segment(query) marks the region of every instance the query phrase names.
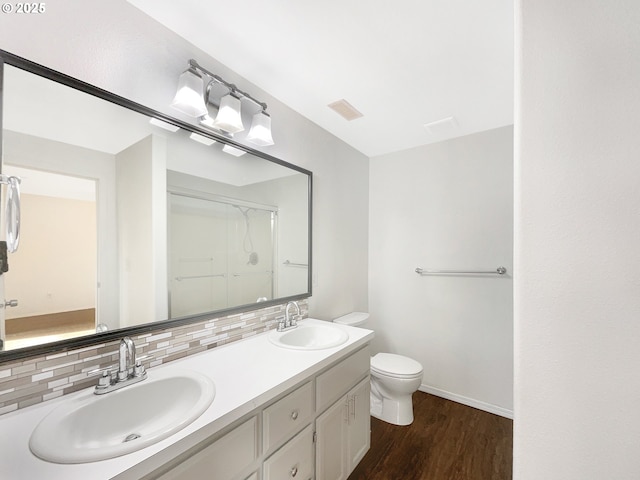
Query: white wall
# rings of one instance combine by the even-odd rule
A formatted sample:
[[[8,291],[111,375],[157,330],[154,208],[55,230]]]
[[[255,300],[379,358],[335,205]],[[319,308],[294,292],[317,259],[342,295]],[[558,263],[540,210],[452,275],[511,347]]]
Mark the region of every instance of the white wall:
[[[100,287],[97,291],[97,323],[107,323],[111,328],[117,327],[119,302],[119,287],[117,273],[111,266],[118,262],[117,239],[115,189],[115,170],[113,156],[93,150],[11,131],[3,130],[3,161],[8,164],[49,172],[55,172],[66,175],[94,180],[96,192],[97,242],[99,253],[97,263],[98,280]],[[9,275],[0,277],[0,289],[3,279]],[[27,223],[29,218],[24,218],[22,223]],[[0,217],[4,215],[4,210],[0,210]],[[9,261],[11,266],[11,255]]]
[[[45,15],[0,15],[0,48],[63,72],[173,116],[177,113],[168,107],[174,95],[179,74],[186,68],[189,58],[194,58],[203,66],[267,103],[272,117],[275,146],[263,148],[265,152],[314,171],[314,224],[313,253],[315,277],[313,296],[310,300],[310,315],[328,319],[343,311],[367,308],[367,254],[368,162],[367,158],[243,79],[204,53],[163,27],[123,0],[104,2],[92,1],[60,0],[49,6]]]
[[[116,155],[116,184],[118,231],[118,248],[119,254],[117,271],[120,272],[120,301],[119,328],[168,319],[168,295],[166,287],[167,269],[167,260],[166,141],[154,135],[150,135]]]
[[[97,275],[96,236],[96,202],[21,193],[21,218],[29,220],[21,222],[21,237],[20,248],[11,256],[10,269],[12,275],[6,277],[6,299],[18,299],[18,306],[6,310],[6,319],[96,308],[96,291],[95,287]]]
[[[595,1],[520,0],[517,5],[516,70],[515,267],[515,400],[514,479],[633,480],[640,478],[640,373],[640,135],[640,4],[637,0]]]
[[[299,263],[306,264],[306,247],[308,235],[304,228],[308,220],[308,212],[307,205],[299,200],[305,196],[308,189],[307,177],[299,174],[259,183],[246,188],[250,191],[261,191],[265,202],[269,204],[278,206],[277,248],[275,261],[277,296],[294,295],[301,292],[301,286],[307,285],[308,269],[302,266],[287,266],[283,262]]]
[[[422,363],[424,370],[422,390],[430,392],[506,416],[512,415],[513,333],[512,324],[513,128],[506,127],[371,159],[370,175],[369,301],[372,324],[376,329],[375,349],[407,355]],[[508,276],[420,276],[414,272],[416,267],[440,270],[495,270],[499,266],[507,267]]]

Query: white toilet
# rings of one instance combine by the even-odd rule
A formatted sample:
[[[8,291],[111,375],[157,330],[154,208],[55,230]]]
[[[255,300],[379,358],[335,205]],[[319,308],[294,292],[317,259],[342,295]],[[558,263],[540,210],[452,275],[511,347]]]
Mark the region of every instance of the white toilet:
[[[379,353],[371,357],[371,415],[389,423],[397,425],[410,425],[413,421],[413,412],[412,395],[419,387],[422,381],[423,368],[419,362],[404,356],[388,353]],[[369,313],[353,312],[334,320],[335,323],[353,326],[363,326],[369,317]]]

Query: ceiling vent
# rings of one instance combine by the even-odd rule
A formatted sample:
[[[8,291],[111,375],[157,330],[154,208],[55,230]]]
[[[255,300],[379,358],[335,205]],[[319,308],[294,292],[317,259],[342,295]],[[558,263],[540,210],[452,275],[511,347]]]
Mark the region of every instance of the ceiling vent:
[[[425,129],[432,135],[439,135],[449,133],[456,129],[459,125],[455,118],[456,117],[451,116],[443,119],[428,123],[424,124]]]
[[[347,120],[350,121],[359,118],[364,115],[360,112],[348,102],[342,99],[328,105],[329,109],[330,108]]]

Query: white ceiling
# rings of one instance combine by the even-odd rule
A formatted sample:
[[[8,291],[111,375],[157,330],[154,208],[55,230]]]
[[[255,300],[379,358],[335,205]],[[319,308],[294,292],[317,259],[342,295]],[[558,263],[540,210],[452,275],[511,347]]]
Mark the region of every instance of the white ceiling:
[[[376,156],[513,123],[513,0],[333,0],[244,0],[240,2],[189,0],[128,0],[134,5],[282,102],[368,156]],[[339,99],[345,99],[365,115],[349,123],[326,106]],[[457,127],[430,132],[422,125],[454,116]]]

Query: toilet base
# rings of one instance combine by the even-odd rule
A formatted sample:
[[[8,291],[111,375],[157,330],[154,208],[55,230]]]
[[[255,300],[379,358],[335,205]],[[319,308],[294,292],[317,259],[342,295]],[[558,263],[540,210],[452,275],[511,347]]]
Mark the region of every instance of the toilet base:
[[[371,416],[391,424],[402,426],[410,425],[414,421],[412,395],[403,396],[393,399],[377,397],[372,391],[370,398],[370,412]]]

